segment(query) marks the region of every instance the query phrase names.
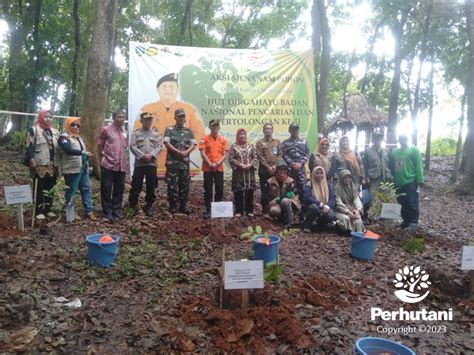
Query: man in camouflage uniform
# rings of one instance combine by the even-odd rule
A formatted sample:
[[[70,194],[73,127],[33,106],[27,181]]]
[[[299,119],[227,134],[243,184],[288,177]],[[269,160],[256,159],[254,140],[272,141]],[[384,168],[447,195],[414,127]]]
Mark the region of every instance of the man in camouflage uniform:
[[[134,154],[135,158],[134,170],[132,180],[132,186],[129,197],[130,206],[136,214],[139,195],[142,190],[143,182],[144,176],[146,180],[146,205],[144,209],[145,215],[149,217],[153,216],[152,206],[155,199],[155,190],[157,183],[156,167],[157,165],[157,157],[161,150],[163,143],[163,138],[156,128],[152,128],[153,117],[151,113],[146,112],[140,114],[140,120],[143,127],[134,130],[131,136],[130,147],[131,152]]]
[[[264,137],[256,143],[256,151],[259,162],[258,174],[259,176],[261,192],[261,197],[262,213],[265,214],[268,212],[268,203],[270,202],[266,193],[266,185],[268,180],[275,175],[277,161],[282,159],[282,143],[277,139],[273,138],[273,125],[270,123],[264,123],[263,129]]]
[[[304,186],[307,180],[306,175],[306,170],[305,166],[309,158],[309,149],[306,140],[299,138],[299,126],[297,122],[292,122],[289,127],[290,138],[282,142],[282,147],[283,157],[289,168],[288,175],[294,179],[300,198],[304,195]]]
[[[196,148],[196,143],[194,135],[191,129],[184,127],[186,120],[186,112],[182,109],[177,109],[174,114],[176,123],[174,126],[167,127],[164,134],[164,143],[167,149],[166,166],[166,180],[168,188],[168,199],[170,206],[170,212],[173,214],[178,212],[178,201],[179,203],[179,211],[186,214],[190,214],[191,210],[187,206],[190,181],[190,154]]]

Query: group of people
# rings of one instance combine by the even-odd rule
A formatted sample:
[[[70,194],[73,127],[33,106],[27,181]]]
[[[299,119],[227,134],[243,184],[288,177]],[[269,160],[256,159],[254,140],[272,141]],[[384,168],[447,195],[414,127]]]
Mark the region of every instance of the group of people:
[[[350,148],[350,140],[346,135],[340,139],[338,151],[331,155],[328,138],[321,138],[314,153],[310,154],[306,140],[299,137],[299,125],[293,122],[289,127],[290,137],[282,142],[274,138],[272,124],[266,123],[263,127],[263,137],[254,145],[247,141],[247,133],[244,128],[237,129],[235,142],[229,148],[225,137],[219,134],[221,124],[215,118],[209,121],[210,133],[196,141],[193,131],[186,123],[187,116],[184,109],[178,107],[174,112],[175,124],[164,129],[163,135],[153,124],[155,118],[151,112],[140,113],[140,124],[130,135],[130,150],[135,159],[129,203],[134,213],[139,211],[138,202],[145,178],[146,190],[144,212],[146,216],[154,216],[153,205],[156,198],[158,156],[166,146],[166,173],[167,193],[170,213],[192,214],[188,204],[190,181],[190,154],[197,146],[201,154],[204,188],[205,220],[211,216],[211,201],[222,202],[224,194],[224,162],[228,160],[232,173],[231,187],[234,195],[235,217],[254,217],[254,192],[257,188],[256,171],[260,181],[262,212],[281,222],[287,228],[298,218],[307,233],[320,226],[336,226],[345,231],[363,231],[364,206],[360,197],[360,186],[369,187],[373,194],[382,182],[394,181],[400,193],[399,201],[402,206],[403,227],[416,228],[418,221],[418,187],[424,183],[420,151],[415,147],[408,147],[406,136],[400,136],[400,147],[390,151],[382,146],[384,130],[376,130],[373,134],[374,144],[365,151],[364,159]],[[46,191],[53,187],[59,174],[63,175],[67,186],[66,203],[70,200],[76,188],[80,191],[86,217],[96,221],[93,209],[89,176],[87,166],[90,154],[80,136],[80,118],[68,118],[65,122],[65,133],[60,135],[51,125],[53,115],[51,111],[40,111],[37,124],[29,130],[29,144],[26,152],[34,181],[38,220],[54,214],[49,209],[51,197]],[[123,111],[115,111],[112,116],[112,124],[102,128],[97,142],[100,156],[102,210],[105,219],[110,221],[122,218],[122,202],[128,161],[127,152],[129,141],[124,125],[125,115]],[[309,165],[310,172],[308,180],[305,165]]]

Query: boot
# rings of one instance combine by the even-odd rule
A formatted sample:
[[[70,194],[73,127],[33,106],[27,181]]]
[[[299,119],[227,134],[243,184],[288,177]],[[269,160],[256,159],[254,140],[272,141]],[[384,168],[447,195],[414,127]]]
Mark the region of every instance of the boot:
[[[144,209],[144,214],[148,217],[153,217],[153,209],[151,204],[146,204],[145,208]]]
[[[176,214],[178,212],[178,208],[176,204],[175,203],[171,203],[173,204],[170,204],[170,206],[169,210],[171,214]]]
[[[188,207],[187,206],[187,202],[185,201],[181,201],[180,204],[180,212],[184,214],[188,215],[192,213],[191,209]]]

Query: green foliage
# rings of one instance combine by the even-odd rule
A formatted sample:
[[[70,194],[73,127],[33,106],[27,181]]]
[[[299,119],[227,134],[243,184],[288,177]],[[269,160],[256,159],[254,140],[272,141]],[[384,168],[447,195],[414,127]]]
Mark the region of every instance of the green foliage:
[[[414,254],[421,252],[424,247],[425,239],[424,237],[412,237],[414,238],[408,240],[404,242],[403,247],[404,250],[409,253]]]
[[[457,142],[454,138],[449,137],[445,137],[443,138],[436,138],[432,140],[431,145],[431,155],[436,156],[448,156],[455,155]]]
[[[241,234],[240,239],[247,239],[251,241],[255,239],[259,236],[261,236],[268,237],[268,233],[266,233],[262,234],[262,230],[261,226],[258,225],[254,227],[252,226],[248,226],[246,230]]]
[[[26,130],[20,130],[22,131],[17,131],[12,133],[10,144],[8,145],[8,149],[14,151],[22,152],[26,149],[27,143],[27,134]]]
[[[394,183],[389,182],[385,182],[380,184],[379,188],[372,197],[371,206],[368,213],[369,217],[373,220],[379,220],[382,209],[382,203],[397,203],[397,197],[404,195],[402,194],[397,194],[396,189]]]
[[[265,266],[264,279],[266,282],[270,282],[271,283],[276,284],[279,282],[281,274],[282,274],[282,269],[281,265],[277,262],[270,262]]]
[[[59,178],[56,183],[52,189],[48,191],[44,191],[44,195],[51,198],[52,199],[51,210],[57,214],[60,213],[63,209],[65,205],[65,192],[68,187],[67,187],[63,178]]]

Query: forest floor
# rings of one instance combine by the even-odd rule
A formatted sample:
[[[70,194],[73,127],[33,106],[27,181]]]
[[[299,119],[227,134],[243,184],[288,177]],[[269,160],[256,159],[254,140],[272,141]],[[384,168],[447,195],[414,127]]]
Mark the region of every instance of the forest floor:
[[[266,231],[280,232],[282,227],[261,216],[250,219],[227,219],[225,236],[220,222],[202,219],[202,182],[193,182],[191,201],[194,212],[191,216],[167,214],[164,183],[160,182],[159,198],[155,205],[156,217],[151,219],[141,215],[112,224],[82,220],[69,225],[60,222],[48,228],[44,225],[21,232],[16,229],[15,213],[12,207],[1,204],[0,229],[0,353],[45,352],[104,354],[202,352],[296,353],[306,350],[323,354],[350,353],[357,339],[366,336],[378,336],[398,341],[422,354],[468,354],[474,351],[474,301],[468,299],[469,281],[467,273],[460,270],[461,249],[474,234],[474,202],[472,197],[452,195],[447,176],[452,168],[452,160],[435,158],[420,198],[421,220],[417,237],[424,238],[422,251],[410,253],[403,248],[404,242],[414,236],[394,227],[370,226],[371,230],[381,234],[373,261],[362,261],[350,257],[351,237],[329,232],[308,234],[294,229],[280,244],[280,260],[283,270],[278,284],[266,284],[264,289],[251,291],[249,310],[240,309],[240,291],[226,291],[226,310],[219,307],[219,274],[224,246],[227,261],[249,257],[250,244],[239,237],[248,225],[260,225]],[[419,304],[405,304],[395,297],[393,281],[398,270],[411,265],[419,266],[429,274],[431,283],[429,296]],[[86,260],[87,248],[84,236],[95,233],[111,233],[120,236],[120,249],[115,263],[109,268],[90,267]],[[372,306],[388,311],[427,309],[431,311],[453,310],[453,321],[371,321]],[[0,177],[0,186],[29,182],[27,174],[14,153],[0,151],[0,163],[3,168]],[[387,334],[388,329],[409,325],[417,329],[413,334]],[[58,296],[81,303],[79,308],[58,300]],[[28,221],[31,217],[31,209],[25,214]],[[228,188],[225,197],[230,200],[231,195]],[[95,207],[100,206],[95,193]]]

